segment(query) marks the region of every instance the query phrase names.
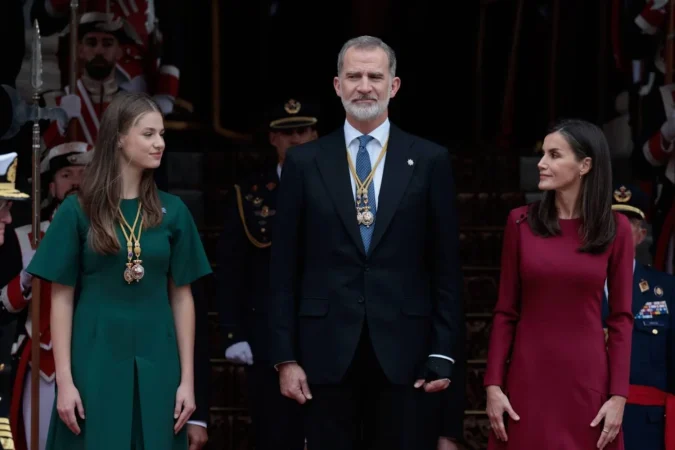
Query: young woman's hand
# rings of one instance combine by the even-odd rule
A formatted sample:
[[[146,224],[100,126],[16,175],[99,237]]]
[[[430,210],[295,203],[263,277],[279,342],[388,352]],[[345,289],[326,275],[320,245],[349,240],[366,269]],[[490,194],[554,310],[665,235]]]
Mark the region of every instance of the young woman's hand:
[[[193,386],[181,383],[177,390],[174,414],[174,418],[176,421],[174,428],[175,435],[177,434],[187,422],[196,408],[195,396]]]
[[[66,383],[68,384],[58,386],[57,403],[57,410],[60,418],[74,434],[79,435],[81,431],[77,421],[77,417],[75,411],[77,411],[81,419],[85,420],[85,413],[79,392],[73,383]]]

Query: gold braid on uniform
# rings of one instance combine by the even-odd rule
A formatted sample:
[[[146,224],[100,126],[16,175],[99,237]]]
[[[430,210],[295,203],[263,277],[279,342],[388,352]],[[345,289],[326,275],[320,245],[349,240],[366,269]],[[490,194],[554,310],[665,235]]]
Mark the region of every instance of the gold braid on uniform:
[[[0,448],[4,450],[14,450],[15,448],[14,443],[11,432],[10,423],[8,419],[0,416]]]
[[[235,184],[234,186],[236,191],[237,200],[239,215],[246,235],[250,242],[255,246],[260,249],[267,248],[271,246],[271,242],[267,243],[263,243],[259,241],[250,233],[246,223],[243,207],[243,203],[240,186]]]

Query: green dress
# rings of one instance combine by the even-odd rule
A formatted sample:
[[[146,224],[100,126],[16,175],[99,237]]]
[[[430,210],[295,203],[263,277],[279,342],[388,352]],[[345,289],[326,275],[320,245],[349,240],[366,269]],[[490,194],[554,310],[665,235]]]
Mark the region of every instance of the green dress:
[[[140,242],[145,276],[138,282],[127,283],[123,277],[126,261],[126,241],[118,224],[117,233],[122,248],[116,255],[102,255],[94,252],[87,243],[89,224],[76,196],[70,196],[62,203],[27,269],[29,273],[49,281],[78,288],[72,326],[71,353],[71,368],[74,383],[80,394],[85,411],[85,419],[77,418],[82,432],[77,436],[69,430],[59,417],[54,404],[46,450],[187,450],[186,425],[177,436],[173,433],[175,399],[180,380],[180,366],[175,326],[168,295],[169,276],[178,287],[189,284],[212,272],[191,214],[184,203],[176,196],[159,191],[164,214],[162,223],[158,227],[143,230]],[[138,206],[137,199],[122,200],[120,208],[129,224],[133,224]]]

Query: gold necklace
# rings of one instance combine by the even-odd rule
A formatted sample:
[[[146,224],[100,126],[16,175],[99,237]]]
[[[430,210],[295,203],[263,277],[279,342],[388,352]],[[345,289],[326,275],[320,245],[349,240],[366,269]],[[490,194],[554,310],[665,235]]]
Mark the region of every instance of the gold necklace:
[[[119,207],[117,208],[121,218],[120,226],[127,241],[127,257],[128,261],[124,273],[124,279],[130,284],[134,281],[138,282],[144,277],[144,268],[141,264],[143,260],[140,260],[141,250],[140,241],[143,225],[143,218],[141,212],[142,206],[139,200],[137,213],[134,222],[133,227],[129,225]],[[134,231],[138,222],[139,216],[141,219],[137,237]],[[129,235],[125,227],[129,229]],[[134,255],[136,259],[132,261]]]
[[[374,222],[374,215],[370,210],[368,194],[368,190],[370,185],[373,180],[376,169],[381,161],[386,152],[388,145],[388,138],[380,153],[376,162],[366,179],[361,181],[356,171],[355,166],[351,158],[349,151],[346,152],[350,170],[355,180],[356,188],[356,201],[357,221],[359,225],[364,225],[369,228]]]

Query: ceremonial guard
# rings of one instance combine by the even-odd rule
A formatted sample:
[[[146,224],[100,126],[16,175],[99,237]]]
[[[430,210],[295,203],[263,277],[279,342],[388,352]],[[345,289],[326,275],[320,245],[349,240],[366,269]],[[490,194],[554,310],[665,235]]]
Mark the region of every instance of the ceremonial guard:
[[[0,308],[19,315],[17,338],[12,349],[14,372],[12,399],[10,415],[16,450],[24,450],[29,448],[27,444],[30,440],[31,394],[31,340],[33,336],[33,328],[29,311],[30,307],[32,278],[25,270],[35,253],[32,243],[32,225],[28,224],[14,229],[21,249],[23,270],[0,291]],[[51,220],[59,205],[67,196],[78,190],[84,167],[91,155],[89,145],[79,142],[61,144],[51,149],[46,155],[41,164],[41,171],[44,181],[49,183],[49,204],[45,207],[50,213],[47,220],[42,220],[40,228],[42,237],[50,225]],[[44,449],[55,395],[55,370],[50,329],[50,314],[51,294],[50,283],[41,281],[40,308],[40,449]]]
[[[85,142],[93,146],[98,133],[100,118],[114,95],[121,90],[115,77],[115,65],[122,55],[122,44],[133,40],[122,19],[114,19],[110,13],[83,13],[78,26],[78,58],[83,66],[82,74],[77,80],[75,93],[70,92],[70,88],[66,86],[63,92],[48,92],[44,94],[45,102],[48,107],[58,106],[66,112],[68,123],[53,122],[44,133],[43,139],[47,148],[51,148],[68,140]],[[75,133],[73,139],[68,139],[67,128],[71,120],[75,120]]]
[[[675,160],[673,156],[672,143],[675,138],[675,118],[673,114],[673,67],[667,67],[668,40],[663,38],[674,31],[669,29],[668,18],[672,2],[665,0],[629,0],[612,3],[612,46],[616,68],[630,86],[630,124],[633,141],[632,166],[633,174],[640,180],[640,187],[649,198],[645,211],[646,220],[652,224],[654,244],[651,250],[654,258],[654,266],[672,274],[675,245],[675,209],[673,205],[675,198]],[[624,144],[626,139],[622,133],[615,138],[614,148]]]
[[[116,79],[122,90],[149,93],[158,104],[165,115],[172,113],[179,88],[180,70],[183,54],[181,16],[182,1],[174,2],[163,0],[89,0],[84,3],[84,13],[110,13],[117,19],[123,19],[136,38],[122,43],[122,56],[116,64]],[[32,15],[49,19],[54,29],[58,30],[66,27],[71,0],[36,0]],[[62,72],[66,72],[67,51],[63,51]]]
[[[669,450],[675,448],[675,324],[674,315],[675,309],[675,277],[634,261],[632,310],[634,316],[629,393],[623,421],[625,450]],[[649,204],[645,194],[636,187],[628,185],[620,185],[615,188],[612,208],[626,215],[631,223],[635,248],[642,243],[646,235],[644,210]],[[606,285],[603,318],[609,314]]]
[[[9,414],[11,395],[11,375],[12,365],[10,353],[12,337],[11,330],[14,328],[6,323],[7,316],[0,303],[0,316],[2,323],[0,330],[0,450],[14,450],[15,446],[10,427]],[[0,247],[4,244],[5,227],[12,222],[11,209],[13,201],[25,201],[29,199],[29,195],[15,189],[15,184],[18,161],[17,153],[0,154]],[[3,297],[6,290],[6,286],[0,292]],[[4,263],[3,268],[7,267]]]
[[[304,448],[301,408],[295,401],[282,396],[279,390],[278,374],[271,365],[268,352],[268,288],[271,235],[275,217],[277,192],[286,153],[289,148],[317,138],[317,117],[311,106],[291,98],[270,111],[269,140],[277,153],[277,164],[251,177],[250,181],[234,186],[227,203],[225,225],[218,244],[217,285],[217,300],[226,358],[236,364],[245,364],[256,446],[260,450],[276,449],[299,450]]]

